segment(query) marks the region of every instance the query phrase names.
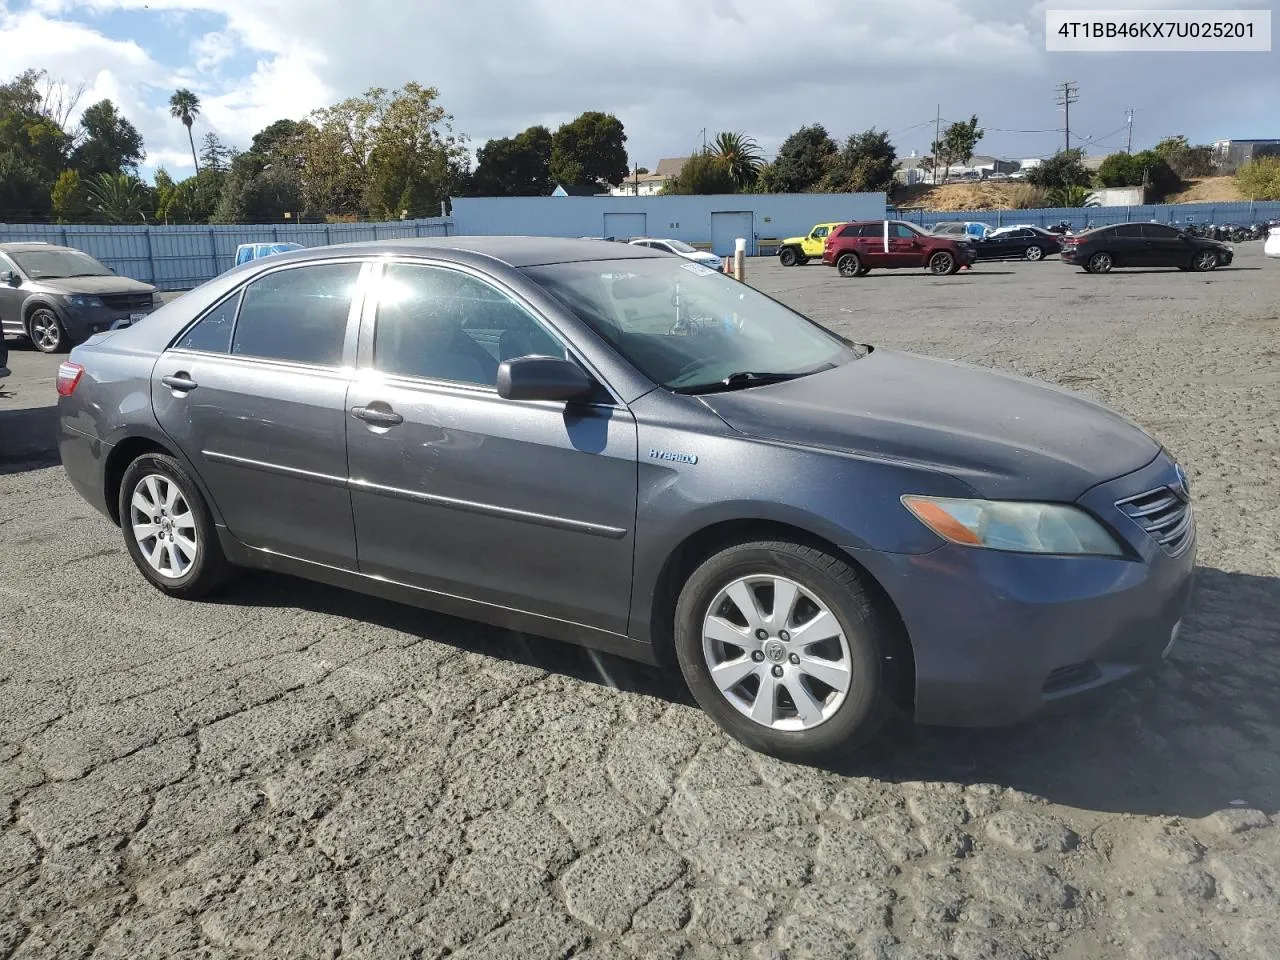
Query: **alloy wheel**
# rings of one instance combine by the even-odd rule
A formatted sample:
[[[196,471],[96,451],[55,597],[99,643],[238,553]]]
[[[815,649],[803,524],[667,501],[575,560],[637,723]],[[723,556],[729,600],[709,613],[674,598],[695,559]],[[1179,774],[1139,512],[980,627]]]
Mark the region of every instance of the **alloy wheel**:
[[[1091,272],[1098,273],[1108,273],[1112,268],[1113,264],[1113,260],[1110,254],[1105,252],[1099,252],[1092,257],[1089,262],[1089,268]]]
[[[177,484],[170,478],[160,473],[151,473],[143,477],[135,486],[130,503],[130,525],[143,557],[152,570],[165,579],[176,580],[186,575],[196,562],[200,549],[196,520],[188,503]]]
[[[939,253],[934,256],[930,262],[930,267],[933,274],[938,275],[945,275],[951,273],[954,263],[952,256],[947,253]]]
[[[840,258],[837,265],[840,275],[846,277],[860,276],[861,265],[857,256],[853,254],[846,254]]]
[[[1206,271],[1214,269],[1218,264],[1217,254],[1211,250],[1205,250],[1197,254],[1194,266],[1197,271]]]
[[[32,316],[30,322],[30,338],[40,352],[51,353],[58,351],[62,345],[63,335],[61,323],[53,312],[47,309],[38,309]]]
[[[713,683],[724,697],[739,713],[756,723],[776,731],[803,731],[819,726],[835,714],[848,694],[853,674],[849,643],[837,618],[820,598],[793,579],[773,574],[743,577],[728,584],[715,596],[703,619],[703,655]]]
[[[1025,255],[1026,259],[1030,261],[1038,261],[1042,259],[1044,255],[1043,250],[1037,246],[1032,246],[1027,248]]]

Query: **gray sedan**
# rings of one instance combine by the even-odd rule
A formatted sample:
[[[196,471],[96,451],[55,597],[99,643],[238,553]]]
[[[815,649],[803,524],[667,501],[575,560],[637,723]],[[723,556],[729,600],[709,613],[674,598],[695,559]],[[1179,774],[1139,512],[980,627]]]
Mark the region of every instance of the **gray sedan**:
[[[166,594],[195,599],[221,586],[236,569],[268,568],[679,669],[700,704],[733,735],[755,749],[799,759],[865,740],[892,711],[932,724],[1008,724],[1157,664],[1175,640],[1191,588],[1196,533],[1185,473],[1144,430],[1088,399],[1032,380],[850,342],[747,286],[699,265],[634,246],[571,240],[493,237],[381,242],[296,251],[237,267],[128,328],[97,335],[73,351],[58,377],[61,461],[80,494],[119,526],[139,571]]]

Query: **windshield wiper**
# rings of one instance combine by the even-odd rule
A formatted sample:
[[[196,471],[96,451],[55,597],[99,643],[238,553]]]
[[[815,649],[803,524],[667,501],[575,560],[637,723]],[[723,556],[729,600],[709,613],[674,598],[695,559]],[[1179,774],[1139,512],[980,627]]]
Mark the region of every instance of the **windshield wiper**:
[[[674,392],[682,394],[701,394],[727,391],[793,380],[814,371],[802,373],[790,373],[741,371],[733,373],[719,381],[676,388]]]

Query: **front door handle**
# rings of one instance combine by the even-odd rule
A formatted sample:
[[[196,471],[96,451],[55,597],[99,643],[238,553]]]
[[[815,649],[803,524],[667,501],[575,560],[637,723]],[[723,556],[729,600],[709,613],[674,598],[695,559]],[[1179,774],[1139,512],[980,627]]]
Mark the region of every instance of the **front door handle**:
[[[366,406],[358,406],[351,409],[352,416],[374,426],[393,426],[403,423],[405,417],[388,408],[383,409]]]
[[[163,384],[175,390],[184,392],[194,390],[199,384],[192,379],[186,371],[181,371],[172,375],[163,376],[161,380]]]

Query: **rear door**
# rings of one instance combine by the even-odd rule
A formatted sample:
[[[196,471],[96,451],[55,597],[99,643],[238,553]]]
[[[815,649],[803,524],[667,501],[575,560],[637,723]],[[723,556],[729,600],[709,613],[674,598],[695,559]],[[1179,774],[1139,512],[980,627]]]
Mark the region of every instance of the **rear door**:
[[[1192,252],[1191,246],[1182,237],[1181,232],[1168,224],[1142,224],[1142,231],[1148,247],[1148,263],[1153,266],[1186,266],[1190,263]]]
[[[1112,228],[1113,241],[1112,245],[1118,266],[1134,267],[1151,265],[1154,261],[1152,247],[1143,234],[1142,225],[1136,224],[1122,224]]]
[[[357,259],[288,266],[262,274],[208,310],[163,353],[153,369],[152,402],[159,423],[195,467],[232,534],[246,545],[340,568],[355,569],[356,557],[346,455],[346,396],[354,360],[359,306],[368,266]]]

